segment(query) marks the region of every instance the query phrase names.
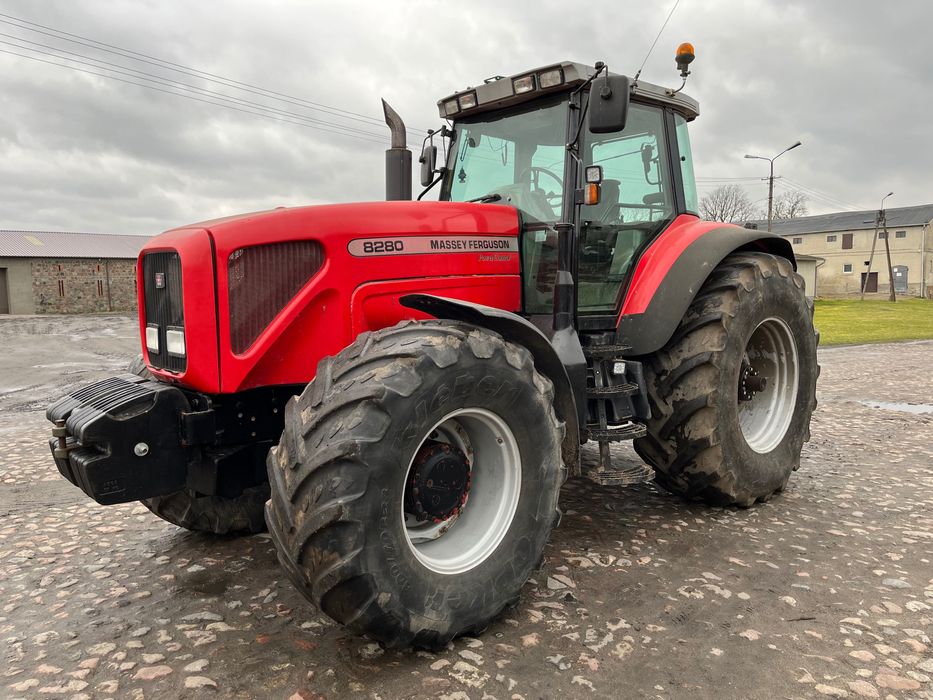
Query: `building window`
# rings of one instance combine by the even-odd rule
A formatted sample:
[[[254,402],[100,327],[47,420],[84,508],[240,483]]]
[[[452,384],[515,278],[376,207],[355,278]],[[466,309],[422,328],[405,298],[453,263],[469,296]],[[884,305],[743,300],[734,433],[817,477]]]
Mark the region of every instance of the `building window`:
[[[838,236],[834,235],[827,235],[826,240],[829,243],[836,242]]]
[[[842,249],[853,249],[853,233],[844,233],[842,239]]]
[[[792,241],[793,244],[801,244],[802,242],[802,238],[800,237],[794,237]]]
[[[58,293],[59,297],[65,297],[64,282],[63,280],[58,280]]]
[[[906,238],[908,232],[904,231],[896,231],[895,237],[898,238]]]
[[[886,239],[887,235],[888,234],[884,231],[880,231],[879,233],[878,231],[878,239],[881,240]]]
[[[846,273],[852,273],[853,269],[853,265],[850,263],[845,263],[843,266],[843,272]]]
[[[97,295],[98,297],[102,297],[104,292],[103,285],[103,280],[99,279],[97,281]]]

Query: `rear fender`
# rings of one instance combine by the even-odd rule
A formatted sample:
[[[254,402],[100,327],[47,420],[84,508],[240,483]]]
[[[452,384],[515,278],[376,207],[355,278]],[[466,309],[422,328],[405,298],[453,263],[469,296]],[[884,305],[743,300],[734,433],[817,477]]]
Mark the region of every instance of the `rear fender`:
[[[705,281],[716,267],[730,254],[741,251],[763,252],[786,258],[796,267],[796,260],[790,243],[784,238],[756,230],[727,225],[696,221],[693,225],[682,226],[674,240],[664,240],[664,234],[648,249],[639,262],[618,320],[617,335],[619,343],[631,346],[630,355],[644,355],[658,351],[668,342]]]
[[[461,321],[496,332],[509,341],[523,346],[532,353],[536,369],[553,383],[555,391],[554,407],[558,417],[565,425],[565,433],[562,444],[562,459],[572,474],[579,473],[580,421],[572,385],[563,362],[549,340],[538,328],[522,317],[510,312],[469,302],[424,294],[410,294],[400,298],[400,303],[405,306],[431,315],[437,318]],[[581,349],[579,360],[585,362]]]

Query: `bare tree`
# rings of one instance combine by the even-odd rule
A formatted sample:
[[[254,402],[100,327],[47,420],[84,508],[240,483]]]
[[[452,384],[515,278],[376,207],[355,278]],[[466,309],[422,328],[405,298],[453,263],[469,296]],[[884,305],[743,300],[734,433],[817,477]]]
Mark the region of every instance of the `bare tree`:
[[[793,190],[783,192],[774,198],[773,207],[773,219],[792,219],[808,215],[808,196],[801,191]]]
[[[700,202],[700,214],[706,220],[728,222],[743,224],[747,221],[758,218],[758,213],[742,187],[732,184],[716,188],[703,197]]]

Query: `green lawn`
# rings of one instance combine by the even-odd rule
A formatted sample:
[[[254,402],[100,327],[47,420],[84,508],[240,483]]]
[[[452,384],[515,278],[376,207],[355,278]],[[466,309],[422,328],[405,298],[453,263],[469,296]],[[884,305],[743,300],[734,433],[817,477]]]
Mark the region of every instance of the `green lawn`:
[[[925,339],[933,339],[933,301],[911,298],[894,302],[875,300],[816,300],[814,324],[821,334],[820,345],[858,344]]]

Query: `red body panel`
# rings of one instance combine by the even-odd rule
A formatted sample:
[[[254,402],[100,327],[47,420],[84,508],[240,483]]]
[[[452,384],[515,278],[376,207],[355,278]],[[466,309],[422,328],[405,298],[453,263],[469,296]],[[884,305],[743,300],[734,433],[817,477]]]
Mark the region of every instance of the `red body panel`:
[[[188,356],[187,371],[181,376],[149,368],[152,372],[170,381],[183,380],[185,384],[194,387],[215,387],[219,385],[218,355],[213,271],[214,258],[210,236],[204,228],[194,227],[169,231],[149,241],[143,249],[137,262],[137,291],[139,303],[139,323],[143,357],[150,363],[145,342],[144,297],[144,283],[142,267],[142,253],[164,250],[176,250],[181,258],[184,313],[187,328],[186,335],[190,340],[187,349]]]
[[[347,346],[360,332],[390,326],[402,319],[422,317],[397,303],[398,297],[413,292],[434,293],[512,311],[520,310],[521,290],[517,212],[512,207],[446,202],[381,202],[283,209],[208,222],[164,233],[151,241],[141,253],[173,247],[182,258],[188,369],[181,375],[153,369],[159,377],[208,393],[231,393],[266,385],[304,383],[313,378],[318,360]],[[227,261],[232,252],[244,247],[304,239],[317,240],[324,248],[325,263],[242,355],[235,355],[230,346],[230,310],[228,304]],[[405,237],[407,249],[427,249],[428,240],[439,237],[469,236],[512,239],[508,251],[444,250],[420,253],[353,256],[347,248],[354,239]],[[214,266],[217,270],[215,315]],[[139,274],[140,296],[142,300],[142,278]]]
[[[727,225],[720,222],[703,221],[693,215],[682,214],[678,216],[651,244],[638,261],[620,311],[619,316],[644,313],[662,281],[666,278],[672,266],[689,245],[713,229],[720,229]]]

